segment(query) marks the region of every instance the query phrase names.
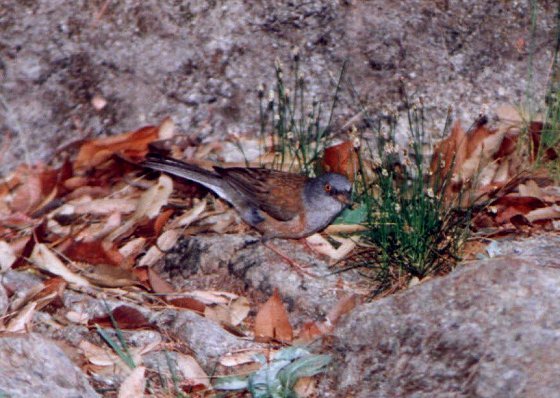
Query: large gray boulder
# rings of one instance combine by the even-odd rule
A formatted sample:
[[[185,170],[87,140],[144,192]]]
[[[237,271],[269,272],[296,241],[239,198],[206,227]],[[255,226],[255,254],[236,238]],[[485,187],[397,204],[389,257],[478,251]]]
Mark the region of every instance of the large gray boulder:
[[[63,351],[52,341],[35,334],[26,334],[18,335],[13,334],[0,336],[0,397],[28,397],[87,398],[100,397],[89,384],[85,376],[70,360]]]
[[[479,112],[501,103],[542,102],[555,41],[555,1],[501,1],[470,0],[464,1],[389,0],[311,1],[184,1],[160,0],[105,2],[50,0],[25,1],[3,0],[0,15],[0,130],[5,138],[10,132],[9,151],[4,151],[2,165],[4,169],[21,162],[24,148],[30,159],[48,159],[58,146],[90,133],[94,136],[126,131],[171,115],[183,131],[193,136],[205,137],[213,134],[223,139],[224,133],[255,132],[258,128],[257,87],[261,82],[272,88],[274,77],[273,67],[276,57],[286,64],[285,78],[289,81],[288,65],[294,46],[300,49],[309,95],[324,99],[333,89],[331,75],[336,76],[344,60],[348,60],[348,77],[353,83],[357,93],[371,108],[375,117],[385,105],[394,107],[400,104],[399,78],[409,82],[408,91],[414,96],[422,95],[429,112],[429,127],[441,130],[449,104],[468,124]],[[341,97],[339,114],[343,120],[361,108],[346,95]],[[102,95],[109,103],[101,110],[96,110],[90,102],[95,95]],[[536,3],[536,27],[533,35],[531,27],[531,3]]]
[[[505,397],[555,397],[560,389],[560,270],[540,264],[529,254],[518,257],[508,256],[467,264],[448,276],[423,283],[399,294],[358,307],[336,332],[333,349],[337,357],[330,378],[329,390],[338,392],[334,396],[379,397]]]

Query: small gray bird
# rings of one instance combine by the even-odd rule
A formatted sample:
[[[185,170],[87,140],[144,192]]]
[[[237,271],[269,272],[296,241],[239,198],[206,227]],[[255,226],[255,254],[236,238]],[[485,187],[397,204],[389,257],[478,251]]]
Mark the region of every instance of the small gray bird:
[[[209,189],[228,202],[238,211],[242,219],[260,232],[265,240],[276,238],[296,239],[306,237],[327,227],[341,211],[351,203],[351,194],[352,184],[346,177],[333,173],[328,173],[316,178],[311,178],[296,174],[260,168],[248,168],[236,167],[228,168],[214,167],[214,172],[172,158],[150,154],[142,164],[146,167],[199,183]]]

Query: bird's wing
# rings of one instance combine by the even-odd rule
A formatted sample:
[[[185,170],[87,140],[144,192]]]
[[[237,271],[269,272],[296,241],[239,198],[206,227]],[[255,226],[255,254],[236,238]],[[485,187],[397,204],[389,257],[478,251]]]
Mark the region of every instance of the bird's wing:
[[[304,176],[261,168],[223,168],[215,167],[216,172],[235,189],[245,197],[248,202],[264,211],[274,218],[281,221],[287,221],[292,219],[303,211],[303,199],[302,192],[305,184],[308,178]]]

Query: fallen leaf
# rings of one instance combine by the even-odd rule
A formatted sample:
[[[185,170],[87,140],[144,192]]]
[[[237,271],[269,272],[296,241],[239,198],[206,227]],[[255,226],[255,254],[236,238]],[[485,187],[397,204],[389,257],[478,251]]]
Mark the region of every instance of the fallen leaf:
[[[150,267],[153,265],[163,257],[166,251],[167,251],[173,247],[181,235],[182,231],[175,229],[171,229],[166,231],[158,237],[156,244],[150,248],[142,258],[138,264],[138,266],[146,266]]]
[[[154,270],[150,268],[147,268],[148,272],[148,279],[151,287],[154,292],[160,294],[170,294],[175,292],[175,290],[171,284],[166,281]]]
[[[259,342],[268,342],[276,340],[277,341],[289,343],[293,340],[293,330],[289,321],[288,314],[284,306],[281,298],[277,289],[275,289],[273,294],[270,299],[266,302],[256,315],[254,326],[255,340]]]
[[[546,207],[530,211],[525,216],[530,222],[534,222],[538,221],[555,219],[560,217],[560,205],[554,205],[552,206]]]
[[[88,280],[98,286],[117,288],[118,287],[125,287],[137,285],[139,282],[132,271],[119,266],[119,267],[112,265],[101,264],[95,265],[91,265],[80,263],[82,267],[82,275]]]
[[[127,199],[107,198],[91,200],[92,199],[86,197],[81,199],[81,203],[72,204],[75,202],[68,203],[67,206],[72,206],[73,212],[77,214],[108,215],[117,212],[126,214],[134,212],[138,205],[138,201],[134,199]],[[69,211],[70,208],[66,208],[65,211]]]
[[[125,155],[130,158],[136,158],[140,160],[148,151],[148,145],[152,142],[158,139],[158,128],[154,126],[147,126],[135,131],[98,139],[86,141],[81,147],[74,163],[74,168],[77,170],[89,169],[97,166],[111,158],[114,154],[119,153]]]
[[[40,268],[63,278],[68,282],[81,286],[91,286],[91,284],[84,278],[69,270],[55,254],[44,244],[36,244],[30,257],[31,261]]]
[[[138,202],[134,213],[131,218],[120,227],[115,230],[108,236],[107,240],[112,241],[132,229],[133,226],[140,220],[145,217],[150,219],[156,217],[159,213],[162,207],[167,204],[169,197],[173,190],[173,183],[170,177],[164,174],[162,174],[159,178],[157,183],[144,192]]]
[[[111,311],[111,313],[100,317],[96,317],[90,320],[88,324],[93,325],[98,324],[103,327],[115,328],[114,322],[119,329],[130,330],[144,329],[151,326],[147,318],[138,310],[132,307],[124,305],[120,305]]]
[[[307,243],[317,252],[321,254],[325,255],[336,261],[340,260],[346,257],[356,246],[355,242],[351,239],[344,238],[333,236],[331,238],[342,244],[336,249],[326,238],[317,233],[306,238]]]
[[[5,331],[9,332],[18,333],[22,333],[29,332],[30,325],[37,306],[37,302],[30,302],[14,317],[10,320],[7,326]]]
[[[359,169],[359,161],[357,152],[353,144],[353,141],[347,141],[340,144],[329,147],[324,150],[324,154],[322,162],[322,165],[325,171],[336,173],[346,176],[350,181],[354,181],[356,175]]]
[[[14,263],[16,259],[15,253],[12,247],[5,241],[0,241],[0,273],[7,271]]]
[[[331,310],[327,313],[326,319],[330,324],[335,325],[341,318],[343,316],[347,314],[357,306],[360,302],[359,297],[355,294],[351,294],[341,298]]]
[[[543,200],[543,193],[541,189],[539,187],[534,180],[529,180],[524,184],[519,184],[518,188],[519,194],[520,196],[533,197]]]
[[[169,228],[185,228],[187,227],[199,218],[206,208],[206,202],[207,201],[203,200],[199,202],[193,207],[184,213],[175,219],[174,219]]]
[[[117,266],[123,263],[124,258],[109,242],[107,244],[101,241],[86,242],[72,241],[71,243],[64,251],[65,256],[74,261],[79,261],[95,265],[100,264],[108,264]]]
[[[59,277],[53,277],[48,279],[43,282],[44,288],[30,299],[37,303],[37,310],[40,310],[50,304],[55,300],[59,301],[58,307],[63,306],[63,294],[66,287],[67,283],[63,278]]]
[[[246,318],[250,311],[250,306],[248,300],[244,297],[240,297],[227,304],[218,304],[211,306],[206,306],[204,313],[207,318],[211,319],[224,324],[236,326],[238,325]]]
[[[134,369],[125,379],[121,384],[118,394],[118,398],[139,398],[144,396],[145,385],[146,381],[145,377],[145,373],[146,367],[140,366]]]
[[[180,353],[177,353],[177,367],[181,373],[184,379],[192,386],[202,384],[207,389],[211,389],[212,387],[210,383],[208,375],[204,371],[193,357],[188,355],[184,355]]]
[[[198,313],[202,315],[205,315],[206,306],[201,302],[193,298],[187,297],[179,297],[177,298],[167,298],[167,302],[172,305],[180,308],[184,308]]]
[[[308,344],[314,341],[320,337],[324,335],[324,331],[314,322],[307,322],[302,325],[298,336],[297,343]]]
[[[222,366],[229,367],[233,367],[250,363],[254,363],[257,362],[256,357],[258,355],[262,355],[262,351],[252,350],[247,350],[234,353],[228,353],[221,357],[220,356],[219,362]]]
[[[126,258],[134,258],[139,255],[142,251],[144,247],[146,242],[146,238],[142,237],[138,237],[129,241],[123,246],[119,249],[119,253]]]
[[[198,300],[207,305],[220,304],[228,304],[234,300],[238,299],[240,297],[233,293],[222,291],[215,291],[209,290],[205,291],[199,290],[195,290],[187,293],[188,295]]]

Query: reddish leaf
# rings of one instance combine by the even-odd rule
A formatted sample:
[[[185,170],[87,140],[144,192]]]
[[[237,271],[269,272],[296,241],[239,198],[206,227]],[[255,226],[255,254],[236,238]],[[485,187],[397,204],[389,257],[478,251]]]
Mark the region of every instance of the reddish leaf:
[[[113,319],[119,329],[132,330],[146,328],[151,326],[146,317],[138,310],[132,307],[123,305],[117,307],[111,312],[111,316],[109,314],[91,319],[88,323],[90,325],[98,324],[104,327],[114,327],[111,317],[112,316]]]
[[[50,304],[54,304],[56,308],[60,308],[64,305],[62,300],[64,291],[68,283],[61,277],[52,277],[43,282],[44,288],[30,299],[37,302],[37,311],[45,307]]]
[[[158,139],[158,127],[154,126],[147,126],[135,131],[125,133],[110,137],[87,141],[81,147],[74,164],[76,169],[83,169],[91,168],[99,165],[111,158],[114,154],[121,153],[127,157],[140,159],[147,153],[149,143]]]
[[[163,228],[175,210],[171,209],[168,209],[163,211],[156,217],[151,219],[145,218],[139,223],[134,232],[135,236],[142,236],[147,238],[158,237],[161,233]]]
[[[203,303],[198,300],[192,298],[186,297],[180,297],[178,298],[172,298],[167,300],[168,303],[177,307],[188,309],[199,313],[204,314],[206,307]]]
[[[277,289],[275,289],[273,294],[271,297],[263,306],[259,311],[255,319],[254,329],[255,335],[255,340],[261,342],[269,342],[274,340],[282,342],[291,342],[293,339],[293,330],[288,318],[288,314],[282,302],[282,300]]]
[[[148,268],[148,278],[153,291],[159,294],[166,294],[175,293],[173,286],[166,281],[155,271],[151,268]]]
[[[122,265],[124,260],[123,256],[113,247],[105,247],[102,241],[85,242],[81,241],[73,241],[64,251],[65,255],[72,260],[77,261],[84,262],[96,265],[99,264],[108,264],[118,266]]]
[[[514,227],[520,230],[522,230],[532,226],[531,222],[523,215],[522,214],[518,214],[510,218],[510,222],[514,225]]]
[[[353,141],[347,141],[342,143],[325,149],[322,164],[325,171],[332,172],[344,175],[351,181],[355,181],[354,180],[359,168],[359,161],[357,152],[353,145]]]
[[[323,333],[319,327],[315,322],[306,322],[302,327],[300,331],[298,340],[305,344],[305,343],[309,343],[315,340],[323,335]]]

